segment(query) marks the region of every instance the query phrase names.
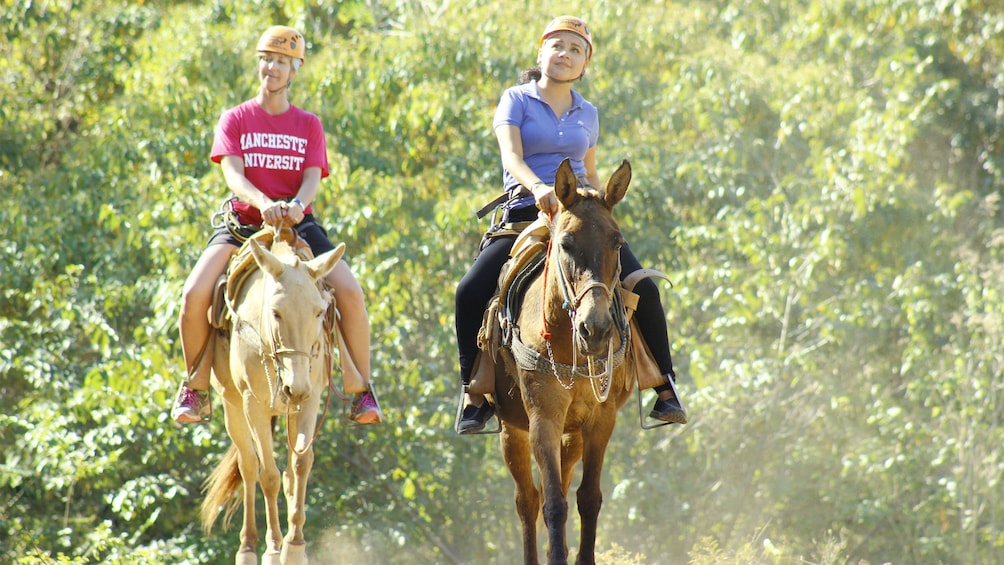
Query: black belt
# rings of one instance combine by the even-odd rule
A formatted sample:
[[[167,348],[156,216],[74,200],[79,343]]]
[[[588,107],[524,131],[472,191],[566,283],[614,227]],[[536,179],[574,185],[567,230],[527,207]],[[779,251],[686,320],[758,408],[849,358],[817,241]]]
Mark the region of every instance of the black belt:
[[[528,189],[521,185],[517,185],[514,189],[503,193],[477,211],[477,218],[482,219],[493,210],[500,205],[510,200],[522,197],[533,193]]]

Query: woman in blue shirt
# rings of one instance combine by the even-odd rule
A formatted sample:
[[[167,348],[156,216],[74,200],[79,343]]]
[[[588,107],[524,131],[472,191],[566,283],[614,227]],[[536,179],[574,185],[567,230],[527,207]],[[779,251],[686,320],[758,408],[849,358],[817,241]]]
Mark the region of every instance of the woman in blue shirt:
[[[549,23],[540,39],[536,67],[522,73],[520,84],[504,91],[496,110],[493,126],[499,145],[503,169],[504,186],[509,198],[503,207],[501,224],[534,221],[539,210],[549,214],[557,211],[558,205],[553,186],[558,165],[567,157],[581,185],[600,187],[595,158],[599,127],[597,109],[571,88],[582,77],[593,52],[591,35],[585,22],[576,17],[562,16]],[[462,383],[469,386],[477,352],[477,333],[482,323],[484,310],[494,293],[501,268],[508,258],[516,236],[489,237],[472,266],[459,283],[456,295],[456,327]],[[642,334],[667,382],[655,389],[660,394],[649,416],[670,423],[686,423],[686,415],[669,380],[674,378],[665,319],[657,285],[646,278],[633,289],[641,298],[635,317]],[[495,410],[483,395],[464,393],[464,407],[458,429],[461,434],[475,433],[483,429]],[[626,244],[621,249],[622,279],[642,267]]]

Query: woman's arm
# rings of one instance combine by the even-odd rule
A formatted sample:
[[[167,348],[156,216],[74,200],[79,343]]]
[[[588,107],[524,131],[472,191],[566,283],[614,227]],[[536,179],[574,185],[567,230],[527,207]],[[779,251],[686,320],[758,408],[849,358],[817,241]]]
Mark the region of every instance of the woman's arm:
[[[523,150],[520,129],[513,125],[501,125],[495,128],[495,133],[498,140],[503,167],[521,184],[532,191],[536,199],[538,208],[547,213],[552,213],[557,210],[557,200],[555,196],[553,187],[544,183],[526,163],[523,158]]]
[[[240,156],[232,155],[224,155],[221,160],[221,166],[227,186],[239,199],[250,204],[259,210],[264,224],[277,225],[283,221],[285,203],[281,201],[274,201],[251,183],[244,174],[244,167],[243,160]]]
[[[309,167],[304,170],[303,179],[295,197],[302,205],[302,207],[294,203],[287,204],[287,214],[294,224],[299,224],[304,218],[306,209],[316,197],[319,191],[319,187],[321,178],[321,167]]]
[[[586,177],[591,187],[598,189],[604,188],[600,183],[596,166],[596,146],[594,145],[588,149],[583,160],[586,171]]]
[[[224,155],[221,160],[221,166],[227,186],[239,199],[252,205],[261,211],[273,201],[251,183],[245,176],[243,160],[240,156],[232,155]]]

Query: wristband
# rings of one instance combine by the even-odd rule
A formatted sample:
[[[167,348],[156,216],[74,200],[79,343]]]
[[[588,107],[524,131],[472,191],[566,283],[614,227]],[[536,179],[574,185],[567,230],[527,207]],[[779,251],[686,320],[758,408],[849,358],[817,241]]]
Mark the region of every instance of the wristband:
[[[295,197],[293,198],[292,198],[290,202],[296,204],[300,206],[302,211],[305,212],[307,207],[299,198]]]

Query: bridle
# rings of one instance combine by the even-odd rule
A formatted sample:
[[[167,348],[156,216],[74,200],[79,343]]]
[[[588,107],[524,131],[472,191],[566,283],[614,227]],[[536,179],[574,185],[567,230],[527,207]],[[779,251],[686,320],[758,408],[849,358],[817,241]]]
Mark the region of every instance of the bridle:
[[[568,382],[562,380],[554,357],[546,315],[546,308],[542,308],[542,323],[541,336],[545,343],[553,375],[564,389],[572,390],[575,377],[589,378],[597,401],[602,403],[608,398],[612,372],[615,368],[613,337],[609,340],[607,357],[599,372],[596,367],[596,360],[592,357],[587,357],[587,372],[582,372],[578,366],[576,341],[578,330],[575,322],[578,309],[587,293],[595,289],[600,289],[611,303],[611,314],[618,327],[622,351],[627,340],[627,324],[617,290],[620,278],[621,264],[618,256],[616,272],[610,284],[594,279],[590,281],[580,289],[576,289],[567,273],[563,263],[556,251],[553,255],[553,260],[556,265],[559,287],[563,298],[562,309],[568,313],[571,328],[572,354],[572,364]],[[544,289],[541,300],[546,300],[547,292],[548,271],[552,260],[552,244],[554,240],[554,214],[548,214],[547,219],[551,234],[547,247],[543,278]]]
[[[281,334],[275,326],[273,316],[268,314],[271,310],[270,297],[274,295],[274,287],[276,283],[270,276],[262,276],[265,287],[261,294],[261,306],[259,313],[262,332],[270,338],[266,341],[252,323],[240,317],[228,292],[226,304],[236,334],[251,346],[256,347],[265,373],[269,389],[269,408],[274,411],[282,381],[283,365],[281,361],[283,356],[304,357],[308,359],[308,375],[312,374],[314,359],[320,354],[321,338],[315,341],[310,351],[286,347],[283,343]],[[328,393],[320,419],[315,427],[314,434],[302,451],[294,448],[291,435],[287,433],[287,444],[290,450],[299,455],[306,453],[317,439],[330,404],[331,374],[328,370]],[[290,405],[287,401],[286,408],[287,430],[289,427]],[[270,365],[274,372],[274,378],[270,369]]]

